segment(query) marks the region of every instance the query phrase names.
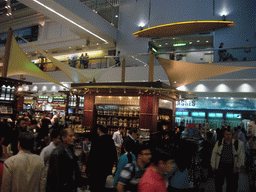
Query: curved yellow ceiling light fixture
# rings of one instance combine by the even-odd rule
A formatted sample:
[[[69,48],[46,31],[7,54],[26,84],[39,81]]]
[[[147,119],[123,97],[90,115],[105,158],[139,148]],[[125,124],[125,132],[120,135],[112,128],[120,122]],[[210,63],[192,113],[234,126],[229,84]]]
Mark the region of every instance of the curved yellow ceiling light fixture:
[[[225,27],[229,27],[234,25],[234,21],[187,21],[185,22],[171,23],[152,27],[138,31],[132,34],[138,37],[154,37],[171,36],[194,34],[200,32],[212,31],[214,29],[220,29]]]
[[[108,43],[107,40],[104,39],[97,35],[85,28],[80,25],[69,19],[63,15],[59,13],[51,8],[45,5],[37,0],[33,0],[34,2],[42,6],[52,12],[56,14],[62,18],[77,26],[78,27],[94,36],[99,39],[105,42],[106,43]]]

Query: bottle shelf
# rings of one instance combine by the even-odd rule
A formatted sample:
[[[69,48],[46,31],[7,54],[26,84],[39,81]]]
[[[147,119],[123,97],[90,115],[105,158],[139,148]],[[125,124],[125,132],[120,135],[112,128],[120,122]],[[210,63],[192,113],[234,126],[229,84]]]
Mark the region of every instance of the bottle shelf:
[[[137,118],[137,119],[141,117],[139,116],[125,116],[111,115],[97,114],[97,116],[103,116],[108,117],[112,117],[125,118]]]

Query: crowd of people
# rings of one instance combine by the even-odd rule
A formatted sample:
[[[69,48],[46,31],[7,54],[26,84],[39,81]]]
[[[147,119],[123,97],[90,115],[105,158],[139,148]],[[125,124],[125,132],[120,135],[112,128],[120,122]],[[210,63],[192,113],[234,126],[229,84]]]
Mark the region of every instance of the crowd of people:
[[[246,167],[250,176],[250,191],[255,190],[253,183],[255,176],[252,168],[251,149],[255,149],[255,138],[251,136],[248,141],[244,130],[238,127],[232,131],[228,128],[217,129],[215,134],[208,132],[201,145],[203,150],[198,151],[198,145],[180,136],[185,127],[184,123],[175,131],[162,131],[151,135],[150,141],[141,141],[140,136],[140,130],[136,128],[127,129],[128,133],[125,137],[125,129],[121,128],[112,135],[108,135],[108,128],[99,124],[88,134],[84,135],[82,144],[83,152],[81,157],[75,153],[75,143],[78,139],[72,129],[61,124],[58,115],[44,114],[38,123],[33,117],[26,113],[17,120],[16,125],[12,123],[10,128],[8,121],[1,122],[1,130],[0,139],[5,159],[0,165],[0,184],[3,192],[16,191],[45,191],[49,192],[62,191],[76,191],[80,187],[81,191],[89,190],[93,192],[106,191],[105,184],[108,176],[113,174],[114,178],[112,190],[117,192],[132,191],[144,192],[185,191],[203,191],[208,178],[215,176],[215,188],[217,192],[223,191],[223,185],[226,177],[226,191],[234,192],[238,190],[238,184],[239,172]],[[193,159],[199,154],[201,161],[200,165],[203,171],[200,185],[196,188],[192,183],[195,182],[191,177]],[[7,147],[10,143],[12,154],[8,153]]]

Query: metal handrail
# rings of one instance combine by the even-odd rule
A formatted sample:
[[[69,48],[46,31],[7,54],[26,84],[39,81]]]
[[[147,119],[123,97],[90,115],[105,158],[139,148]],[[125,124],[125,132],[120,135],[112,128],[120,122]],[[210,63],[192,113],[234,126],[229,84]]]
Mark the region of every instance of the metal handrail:
[[[187,50],[181,51],[183,50],[175,51],[161,52],[155,53],[156,55],[159,54],[177,53],[181,53],[194,52],[198,52],[211,51],[226,50],[242,49],[255,49],[256,47],[256,46],[247,46],[243,47],[237,47],[221,48],[217,48],[201,49],[191,50]],[[148,54],[150,53],[145,53]]]
[[[93,3],[91,4],[93,5],[86,5],[88,1],[81,2],[83,3],[89,8],[100,15],[103,18],[110,23],[116,27],[117,27],[118,23],[117,25],[118,20],[116,18],[115,20],[115,15],[118,14],[118,9],[113,5],[109,1],[105,0],[106,1],[102,3],[98,3],[97,0],[90,0],[89,2]],[[106,8],[109,7],[111,8],[111,12],[110,15],[105,15],[105,11],[103,12],[99,11],[101,10],[99,9]],[[119,2],[120,1],[116,0],[112,2],[117,2],[117,1]]]

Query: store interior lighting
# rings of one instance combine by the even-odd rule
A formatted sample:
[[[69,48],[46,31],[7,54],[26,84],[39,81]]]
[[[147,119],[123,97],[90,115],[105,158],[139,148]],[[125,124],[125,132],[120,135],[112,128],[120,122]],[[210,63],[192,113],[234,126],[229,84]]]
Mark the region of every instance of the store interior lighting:
[[[36,0],[33,0],[34,2],[42,6],[52,12],[64,19],[75,25],[81,29],[89,33],[99,39],[105,42],[106,43],[108,43],[107,40],[104,39],[92,32],[85,28],[73,21],[69,19],[63,15],[59,13],[51,8],[40,2]]]

